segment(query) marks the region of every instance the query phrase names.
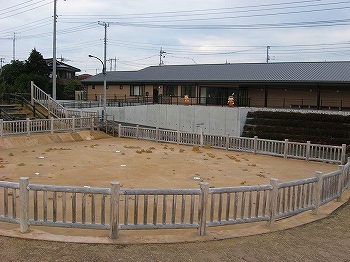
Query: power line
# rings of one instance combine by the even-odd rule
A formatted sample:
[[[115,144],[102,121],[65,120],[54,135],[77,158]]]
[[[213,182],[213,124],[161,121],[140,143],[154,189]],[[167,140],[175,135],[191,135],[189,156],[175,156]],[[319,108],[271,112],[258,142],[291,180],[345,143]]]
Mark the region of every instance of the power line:
[[[35,6],[33,6],[34,4],[31,4],[27,6],[22,7],[12,11],[7,11],[3,13],[0,13],[0,20],[3,19],[9,18],[27,12],[34,10],[47,5],[52,3],[50,2]],[[31,7],[30,8],[22,11],[18,11],[18,9],[23,9],[27,7]],[[8,15],[7,16],[3,14],[9,13],[11,12],[16,12],[16,13]],[[38,4],[47,0],[42,0],[36,3],[35,4]]]
[[[133,20],[137,19],[141,22],[144,19],[152,18],[159,22],[157,19],[161,19],[161,21],[166,23],[173,22],[184,21],[184,22],[200,20],[223,20],[237,18],[247,18],[269,16],[285,15],[307,13],[314,12],[329,11],[349,9],[350,6],[345,6],[342,4],[349,4],[348,0],[334,3],[319,3],[319,1],[300,1],[298,2],[275,4],[270,4],[250,6],[228,8],[208,9],[196,10],[150,13],[143,14],[109,15],[104,14],[100,15],[67,15],[62,19],[71,18],[84,18],[105,17],[111,20],[115,19],[120,21],[127,19]],[[308,3],[310,2],[317,2],[316,4],[312,4],[293,6],[284,6],[286,5],[290,5],[294,3]],[[257,14],[222,16],[224,14],[252,13],[253,12],[258,12]],[[284,11],[290,9],[310,8],[311,7],[316,7],[316,9],[312,9],[291,11]],[[211,15],[221,15],[214,17],[196,18],[199,16],[208,16]],[[173,19],[179,17],[190,17],[190,19]],[[342,5],[344,6],[332,7],[335,5]],[[283,12],[276,12],[276,10],[283,10]],[[164,20],[164,18],[171,18],[171,20]],[[262,11],[267,11],[270,13],[265,13]],[[146,21],[150,23],[155,21]],[[326,7],[319,8],[324,5]]]

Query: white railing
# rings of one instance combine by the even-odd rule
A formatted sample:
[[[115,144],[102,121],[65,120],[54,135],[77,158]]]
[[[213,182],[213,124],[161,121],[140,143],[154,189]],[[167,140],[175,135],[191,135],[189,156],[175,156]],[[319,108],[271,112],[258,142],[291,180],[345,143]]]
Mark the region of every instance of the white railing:
[[[113,134],[117,134],[120,137],[140,139],[161,142],[191,145],[197,145],[204,146],[209,145],[214,148],[236,151],[251,152],[255,154],[263,154],[287,158],[291,158],[326,162],[330,162],[342,164],[345,162],[346,149],[346,145],[338,146],[312,144],[308,141],[307,143],[289,142],[287,138],[285,141],[278,141],[263,139],[257,137],[251,138],[211,135],[192,133],[154,128],[146,128],[118,125],[116,126],[107,122],[101,126],[98,117],[77,117],[73,116],[72,118],[30,120],[8,121],[4,121],[0,119],[0,138],[4,136],[19,134],[24,134],[29,135],[33,133],[72,131],[86,129],[100,128],[113,129]]]
[[[49,95],[42,90],[31,81],[31,104],[33,105],[36,103],[40,104],[43,107],[54,117],[57,118],[67,118],[75,116],[76,117],[85,117],[96,116],[97,114],[96,112],[86,111],[82,109],[67,109]]]
[[[94,118],[90,117],[86,117],[76,118],[74,116],[71,118],[62,118],[58,119],[54,118],[46,119],[37,119],[31,120],[28,118],[24,120],[4,121],[0,118],[0,138],[6,136],[22,134],[28,135],[28,136],[34,133],[45,133],[66,132],[74,132],[78,130],[82,130],[91,129],[93,126],[93,122]]]
[[[153,229],[196,228],[199,235],[205,235],[207,227],[262,221],[267,221],[267,226],[274,226],[276,220],[310,210],[317,215],[322,205],[334,199],[342,201],[342,193],[350,186],[350,158],[346,164],[339,166],[339,170],[324,175],[317,171],[315,177],[290,182],[278,183],[278,179],[271,179],[270,185],[210,188],[209,183],[201,182],[199,189],[121,189],[119,182],[112,182],[109,188],[78,187],[29,184],[29,178],[21,178],[19,183],[0,181],[0,221],[20,224],[20,232],[25,233],[29,231],[31,225],[77,228],[104,229],[109,230],[111,238],[118,238],[119,230],[136,229]]]
[[[312,144],[308,141],[307,143],[291,142],[287,139],[284,141],[279,141],[263,139],[259,139],[256,135],[254,138],[236,137],[213,135],[207,135],[202,133],[198,134],[169,130],[164,130],[157,128],[142,128],[138,126],[134,127],[119,125],[115,129],[119,137],[142,139],[160,142],[194,145],[198,145],[202,146],[209,145],[214,148],[236,151],[249,152],[257,154],[262,154],[287,158],[291,158],[326,162],[330,162],[342,164],[345,162],[346,154],[346,145],[338,146]]]

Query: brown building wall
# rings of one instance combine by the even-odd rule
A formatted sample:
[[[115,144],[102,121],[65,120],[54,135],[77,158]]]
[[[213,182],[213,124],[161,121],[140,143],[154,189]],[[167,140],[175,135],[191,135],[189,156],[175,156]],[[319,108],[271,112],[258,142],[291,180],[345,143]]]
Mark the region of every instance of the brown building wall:
[[[262,85],[258,85],[244,86],[239,87],[243,90],[247,90],[247,98],[251,107],[259,107],[296,108],[317,108],[318,105],[324,108],[336,108],[343,107],[350,108],[350,85],[324,85],[319,86],[315,84],[298,84]],[[177,85],[177,96],[167,97],[164,92],[164,85],[158,84],[153,85],[145,85],[144,92],[145,98],[147,95],[151,99],[154,93],[161,97],[160,103],[178,103],[180,104],[184,102],[181,96],[181,84]],[[130,94],[130,84],[107,84],[107,100],[127,98],[133,97]],[[87,100],[96,100],[103,99],[103,84],[87,85]],[[226,88],[226,85],[214,85],[201,85],[197,86],[196,97],[198,97],[200,88],[204,86],[209,87]],[[197,98],[191,98],[191,104],[197,104]],[[239,88],[237,85],[227,85],[231,87]]]

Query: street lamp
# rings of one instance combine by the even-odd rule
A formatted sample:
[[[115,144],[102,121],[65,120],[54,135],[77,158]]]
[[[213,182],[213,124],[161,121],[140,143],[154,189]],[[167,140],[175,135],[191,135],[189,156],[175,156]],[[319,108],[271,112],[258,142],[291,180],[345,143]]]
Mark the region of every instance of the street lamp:
[[[95,56],[89,54],[90,59],[91,58],[94,58],[100,61],[103,67],[102,71],[104,76],[104,80],[103,95],[103,105],[102,118],[103,123],[104,121],[104,116],[106,113],[106,88],[107,90],[106,81],[106,70],[105,63],[99,58]]]

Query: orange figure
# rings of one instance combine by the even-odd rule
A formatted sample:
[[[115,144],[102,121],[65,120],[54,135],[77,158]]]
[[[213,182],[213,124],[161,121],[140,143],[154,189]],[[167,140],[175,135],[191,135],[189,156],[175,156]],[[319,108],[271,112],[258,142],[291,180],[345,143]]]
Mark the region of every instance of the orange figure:
[[[234,96],[232,95],[228,97],[228,105],[231,107],[235,106],[234,105]]]
[[[189,104],[189,97],[190,96],[186,95],[184,97],[184,104],[187,105]]]

